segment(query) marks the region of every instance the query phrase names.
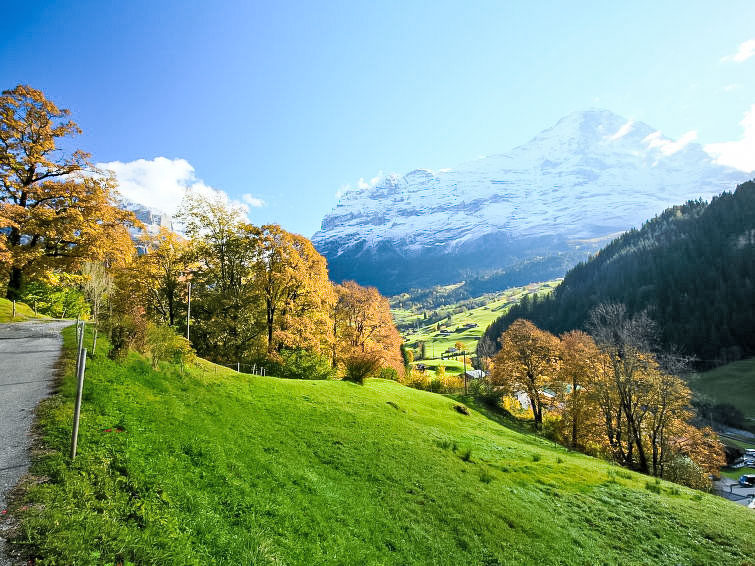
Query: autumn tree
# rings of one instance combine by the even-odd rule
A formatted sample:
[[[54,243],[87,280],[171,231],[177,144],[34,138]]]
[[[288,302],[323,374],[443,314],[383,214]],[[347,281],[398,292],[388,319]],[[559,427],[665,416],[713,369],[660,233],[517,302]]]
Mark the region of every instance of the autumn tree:
[[[539,329],[528,320],[518,319],[510,325],[500,338],[501,349],[494,359],[492,377],[492,383],[503,388],[509,394],[524,392],[529,397],[536,427],[541,428],[545,403],[544,390],[551,385],[557,377],[559,368],[559,343],[558,338],[547,332]]]
[[[612,382],[628,437],[626,447],[619,443],[613,445],[624,464],[635,466],[640,471],[646,474],[650,471],[646,445],[643,441],[644,420],[648,413],[648,403],[652,387],[650,376],[656,364],[651,352],[655,329],[653,321],[644,313],[629,317],[623,304],[599,304],[591,310],[589,321],[589,328],[598,345],[608,356],[611,364]]]
[[[328,277],[326,261],[314,248],[310,241],[302,236],[287,232],[277,225],[266,225],[259,228],[252,228],[248,236],[255,241],[255,258],[253,268],[255,291],[263,302],[267,341],[267,350],[270,354],[281,347],[305,349],[319,353],[330,350],[330,312],[335,301],[335,295]]]
[[[477,350],[477,356],[480,362],[480,368],[487,372],[490,368],[490,362],[496,352],[495,345],[491,339],[485,334],[478,342],[476,352]]]
[[[192,257],[196,264],[192,271],[195,293],[192,309],[196,319],[193,342],[200,352],[219,360],[246,360],[268,357],[280,362],[279,352],[285,349],[303,349],[319,354],[329,354],[332,337],[331,313],[335,299],[325,260],[306,238],[288,232],[275,225],[257,227],[246,222],[241,211],[220,198],[212,199],[197,195],[189,195],[182,206],[178,217],[192,241]]]
[[[137,240],[141,253],[132,265],[132,276],[140,281],[140,288],[143,293],[142,299],[149,313],[155,318],[171,327],[176,326],[180,318],[180,310],[186,306],[187,282],[193,265],[190,242],[172,231],[162,227],[155,233],[143,232]]]
[[[92,355],[96,352],[96,348],[100,319],[101,309],[104,301],[113,288],[113,278],[107,271],[103,263],[87,262],[83,266],[81,272],[83,277],[82,288],[84,294],[91,306],[91,311],[93,319]]]
[[[580,448],[584,449],[590,437],[595,436],[587,432],[593,432],[593,425],[599,412],[598,403],[593,403],[597,383],[602,379],[606,366],[603,354],[589,335],[579,330],[566,333],[560,337],[560,369],[558,377],[561,386],[559,392],[563,398],[564,412],[564,419],[569,429],[569,444],[573,449]]]
[[[99,175],[84,174],[90,167],[87,154],[81,151],[65,152],[59,146],[59,142],[80,133],[78,126],[68,118],[70,111],[59,108],[40,91],[25,85],[19,85],[13,89],[4,91],[0,97],[0,230],[0,255],[6,268],[6,298],[20,299],[26,278],[48,269],[76,271],[83,261],[117,260],[131,244],[125,224],[136,222],[132,214],[119,210],[115,201],[115,184],[113,179]]]
[[[337,300],[334,311],[334,331],[335,343],[334,358],[336,362],[354,355],[372,352],[378,356],[383,366],[402,371],[403,363],[400,351],[401,339],[393,321],[388,300],[373,287],[363,287],[352,281],[348,281],[336,287]]]
[[[264,343],[265,324],[260,311],[262,306],[254,285],[253,266],[257,256],[253,238],[253,229],[244,222],[243,211],[219,197],[211,198],[191,193],[185,197],[176,217],[191,240],[190,260],[194,262],[192,312],[194,322],[192,334],[192,342],[199,354],[222,363],[262,356],[266,350]]]

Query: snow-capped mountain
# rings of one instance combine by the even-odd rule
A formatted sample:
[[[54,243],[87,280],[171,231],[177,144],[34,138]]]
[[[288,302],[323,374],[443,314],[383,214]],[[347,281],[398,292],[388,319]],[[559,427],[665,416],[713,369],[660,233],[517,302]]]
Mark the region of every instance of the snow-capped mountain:
[[[121,197],[119,200],[119,208],[133,213],[139,221],[143,223],[147,229],[157,231],[161,226],[170,230],[173,229],[172,217],[164,212],[158,210],[129,200]]]
[[[323,219],[321,229],[312,237],[316,248],[327,257],[333,280],[351,279],[377,286],[385,293],[454,282],[484,271],[517,268],[527,280],[528,263],[535,267],[532,277],[557,276],[615,234],[636,226],[669,206],[700,197],[707,199],[750,178],[747,173],[717,164],[699,144],[671,140],[644,123],[629,121],[606,110],[589,110],[570,114],[526,143],[504,154],[487,156],[447,170],[433,171],[419,169],[402,176],[388,175],[373,187],[350,191],[341,197],[335,209]]]

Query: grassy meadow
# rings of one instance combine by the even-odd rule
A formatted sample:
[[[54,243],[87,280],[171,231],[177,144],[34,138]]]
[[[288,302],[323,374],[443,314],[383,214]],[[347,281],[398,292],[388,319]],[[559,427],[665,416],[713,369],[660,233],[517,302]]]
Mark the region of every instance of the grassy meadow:
[[[747,428],[755,433],[755,357],[735,362],[695,375],[690,381],[690,386],[693,390],[716,403],[725,403],[733,405],[742,411],[747,421]]]
[[[547,293],[553,290],[558,284],[559,280],[542,283],[536,283],[521,287],[511,288],[491,296],[489,302],[483,306],[462,311],[457,305],[453,304],[433,309],[448,318],[429,324],[425,322],[422,309],[411,309],[391,308],[397,325],[403,329],[402,337],[406,345],[415,352],[415,364],[422,363],[432,372],[440,365],[445,366],[448,373],[458,373],[463,371],[463,356],[441,360],[441,355],[458,342],[462,342],[470,354],[475,354],[478,341],[489,324],[528,294]],[[426,359],[418,360],[419,342],[426,342]],[[440,334],[439,326],[443,330],[451,330],[449,335]],[[463,328],[468,323],[478,324],[473,328]],[[471,369],[471,363],[467,357],[467,369]]]
[[[593,565],[710,564],[753,565],[752,512],[722,499],[630,472],[600,460],[569,451],[538,436],[493,420],[473,409],[466,415],[455,409],[461,400],[409,388],[387,380],[368,380],[364,386],[338,381],[301,381],[244,375],[204,362],[182,373],[176,365],[164,364],[155,372],[146,358],[132,353],[122,365],[107,359],[104,338],[87,368],[78,456],[74,463],[68,457],[74,393],[72,349],[75,336],[71,327],[65,331],[67,357],[59,393],[41,404],[38,412],[40,437],[32,472],[9,512],[20,524],[11,538],[38,566],[69,565],[356,565],[426,564],[430,565],[575,564]]]
[[[16,302],[16,315],[13,319],[13,308],[12,301],[5,299],[0,299],[0,323],[11,322],[19,322],[42,317],[35,315],[33,309],[24,303]]]

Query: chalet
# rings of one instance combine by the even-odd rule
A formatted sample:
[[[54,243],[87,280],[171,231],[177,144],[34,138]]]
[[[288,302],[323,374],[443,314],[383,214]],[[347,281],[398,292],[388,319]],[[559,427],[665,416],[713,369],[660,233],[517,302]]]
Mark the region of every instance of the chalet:
[[[465,372],[464,376],[468,379],[480,379],[485,377],[485,372],[482,370],[469,370]]]
[[[529,396],[526,392],[522,391],[518,391],[515,395],[522,409],[526,410],[531,408],[531,404]],[[541,398],[546,405],[555,398],[555,394],[552,391],[544,390],[540,392]]]

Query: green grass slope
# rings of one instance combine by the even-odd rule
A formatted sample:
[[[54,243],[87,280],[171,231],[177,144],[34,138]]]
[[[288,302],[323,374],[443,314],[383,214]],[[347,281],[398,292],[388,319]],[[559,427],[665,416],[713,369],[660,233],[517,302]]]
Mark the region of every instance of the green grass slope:
[[[11,322],[18,322],[36,318],[41,318],[36,316],[32,308],[31,308],[24,303],[16,302],[16,315],[13,319],[13,308],[12,301],[5,299],[0,299],[0,323]]]
[[[146,360],[134,354],[121,366],[100,355],[89,363],[82,413],[79,454],[74,464],[67,459],[74,391],[70,358],[60,394],[41,405],[39,416],[43,447],[32,470],[36,475],[10,513],[22,522],[13,539],[37,557],[36,565],[153,564],[167,565],[328,564],[355,565],[385,564],[472,565],[517,564],[753,564],[753,512],[721,499],[641,476],[502,426],[474,411],[465,416],[456,411],[452,399],[381,380],[369,380],[364,386],[334,381],[298,381],[248,376],[206,364],[183,375],[174,366],[153,372]],[[70,329],[66,338],[69,348],[73,341]]]
[[[733,362],[706,372],[695,375],[690,381],[690,385],[694,390],[715,403],[725,403],[733,405],[741,410],[747,420],[748,428],[755,431],[755,357],[750,359]]]

